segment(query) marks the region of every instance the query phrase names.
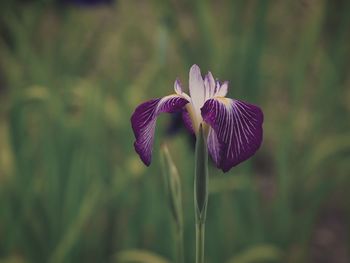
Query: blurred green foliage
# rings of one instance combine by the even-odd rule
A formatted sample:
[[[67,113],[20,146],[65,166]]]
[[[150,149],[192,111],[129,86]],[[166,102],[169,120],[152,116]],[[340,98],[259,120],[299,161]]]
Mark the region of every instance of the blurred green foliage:
[[[144,167],[133,149],[133,136],[129,119],[137,104],[154,97],[161,97],[172,92],[173,82],[177,76],[187,85],[189,67],[196,62],[204,71],[211,70],[218,79],[230,81],[229,96],[253,102],[261,106],[265,114],[263,146],[254,158],[224,174],[211,167],[206,240],[206,262],[346,262],[350,260],[349,248],[350,124],[350,8],[349,1],[321,1],[309,0],[287,1],[228,1],[120,0],[111,5],[89,7],[58,5],[53,1],[5,1],[0,4],[0,262],[173,262],[174,237],[171,218],[161,176],[158,154],[160,141],[167,140],[182,181],[186,262],[194,262],[193,149],[183,132],[172,138],[164,135],[170,116],[161,117],[158,123],[153,162],[150,168]],[[330,228],[320,232],[326,213],[331,213],[341,225],[341,235],[335,235]]]

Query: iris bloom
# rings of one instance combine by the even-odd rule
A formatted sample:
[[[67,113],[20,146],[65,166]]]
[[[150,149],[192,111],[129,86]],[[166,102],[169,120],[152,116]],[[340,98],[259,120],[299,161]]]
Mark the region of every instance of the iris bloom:
[[[191,132],[197,134],[201,124],[206,132],[208,150],[217,167],[225,172],[254,155],[260,146],[262,141],[262,132],[263,114],[260,108],[254,105],[238,100],[225,97],[228,90],[228,82],[221,83],[215,80],[210,71],[203,79],[201,74],[200,69],[197,65],[193,65],[190,70],[189,77],[189,95],[185,93],[179,80],[176,80],[174,86],[175,93],[161,98],[153,99],[143,103],[137,107],[131,118],[132,127],[136,139],[134,145],[136,151],[144,163],[149,166],[151,162],[155,128],[157,116],[161,113],[172,113],[177,111],[181,111],[185,125]]]

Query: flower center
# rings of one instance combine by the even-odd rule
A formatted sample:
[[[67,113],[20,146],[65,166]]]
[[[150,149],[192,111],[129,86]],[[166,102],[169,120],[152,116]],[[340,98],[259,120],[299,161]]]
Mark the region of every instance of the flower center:
[[[204,105],[204,101],[203,104],[197,109],[194,104],[190,102],[186,105],[186,109],[188,112],[190,116],[193,127],[195,133],[196,135],[199,130],[200,124],[203,124],[204,126],[203,117],[202,119],[200,108]]]

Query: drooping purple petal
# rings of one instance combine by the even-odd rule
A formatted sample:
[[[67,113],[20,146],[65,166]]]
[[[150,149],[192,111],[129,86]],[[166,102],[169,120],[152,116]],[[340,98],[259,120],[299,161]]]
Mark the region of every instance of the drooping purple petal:
[[[151,162],[155,128],[156,123],[156,119],[159,114],[164,112],[169,113],[179,111],[186,105],[189,101],[181,96],[175,95],[171,95],[161,98],[153,99],[142,104],[137,107],[131,118],[132,127],[136,139],[134,145],[136,151],[144,163],[149,166]]]
[[[260,108],[254,105],[242,101],[225,98],[216,98],[207,100],[201,110],[203,120],[209,124],[215,132],[218,143],[215,143],[215,138],[213,134],[208,138],[208,147],[211,155],[219,168],[226,172],[235,166],[249,158],[257,151],[261,144],[262,140],[262,132],[263,114]],[[212,149],[219,143],[217,150]],[[217,155],[217,151],[219,151],[219,158]]]

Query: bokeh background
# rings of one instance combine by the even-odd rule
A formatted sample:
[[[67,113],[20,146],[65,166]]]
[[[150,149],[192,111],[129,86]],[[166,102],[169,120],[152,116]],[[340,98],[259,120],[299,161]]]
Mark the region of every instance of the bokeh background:
[[[261,0],[210,1],[160,0],[90,0],[42,1],[6,0],[0,2],[0,263],[48,262],[52,263],[69,262],[174,262],[174,227],[160,171],[159,146],[165,140],[178,168],[182,183],[186,262],[194,262],[193,157],[193,138],[187,134],[176,116],[166,114],[158,119],[152,166],[148,168],[143,165],[134,151],[130,117],[136,106],[146,100],[172,93],[174,78],[179,77],[187,88],[189,67],[196,62],[204,72],[211,70],[216,78],[230,81],[228,96],[259,104],[265,113],[264,141],[260,150],[252,159],[224,174],[210,165],[210,191],[206,237],[206,257],[208,263],[295,262],[328,263],[350,263],[350,192],[350,1],[297,0],[293,1]]]

